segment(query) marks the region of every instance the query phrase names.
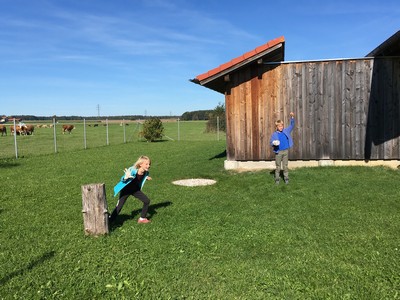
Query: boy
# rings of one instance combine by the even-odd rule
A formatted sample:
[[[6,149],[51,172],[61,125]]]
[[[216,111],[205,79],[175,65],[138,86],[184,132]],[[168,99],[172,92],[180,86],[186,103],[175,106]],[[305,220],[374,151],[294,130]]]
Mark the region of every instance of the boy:
[[[280,179],[281,162],[283,165],[283,170],[284,180],[287,185],[289,183],[288,170],[288,151],[293,145],[293,140],[291,136],[291,131],[293,130],[295,122],[294,121],[294,114],[292,111],[290,114],[290,125],[285,129],[283,121],[279,120],[275,121],[276,130],[271,136],[270,143],[275,153],[275,161],[276,165],[275,176],[275,183],[279,185]]]

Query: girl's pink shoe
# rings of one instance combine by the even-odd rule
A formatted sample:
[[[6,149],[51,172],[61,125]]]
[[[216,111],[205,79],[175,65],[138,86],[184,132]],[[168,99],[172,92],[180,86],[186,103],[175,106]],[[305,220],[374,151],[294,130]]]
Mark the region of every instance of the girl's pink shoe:
[[[146,218],[139,218],[138,220],[138,224],[144,224],[152,222]]]

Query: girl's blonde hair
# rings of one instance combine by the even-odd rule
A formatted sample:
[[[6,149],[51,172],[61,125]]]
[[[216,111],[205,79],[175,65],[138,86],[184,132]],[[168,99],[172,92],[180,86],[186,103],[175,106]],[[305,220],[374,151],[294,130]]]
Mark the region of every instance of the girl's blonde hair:
[[[275,123],[276,128],[279,124],[280,125],[284,123],[283,122],[282,120],[277,120]]]
[[[149,161],[149,164],[151,164],[151,161],[149,157],[147,156],[142,155],[142,157],[141,155],[135,163],[134,166],[137,170],[139,168],[141,164],[145,161]]]

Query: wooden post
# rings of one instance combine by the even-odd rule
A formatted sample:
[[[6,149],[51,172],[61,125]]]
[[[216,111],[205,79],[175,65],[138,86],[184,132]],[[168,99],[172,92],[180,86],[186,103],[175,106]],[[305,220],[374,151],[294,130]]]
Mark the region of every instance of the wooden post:
[[[106,199],[105,186],[104,182],[99,184],[90,184],[82,186],[82,199],[83,211],[82,209],[84,224],[84,230],[86,235],[103,235],[109,233],[108,222],[108,208]]]

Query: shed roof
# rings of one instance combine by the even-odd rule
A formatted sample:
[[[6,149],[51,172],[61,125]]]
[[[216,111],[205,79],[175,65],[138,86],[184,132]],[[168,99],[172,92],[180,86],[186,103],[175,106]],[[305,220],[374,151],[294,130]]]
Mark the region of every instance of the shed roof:
[[[284,60],[284,46],[285,40],[283,36],[266,43],[242,55],[209,71],[199,75],[191,81],[221,93],[225,93],[225,85],[226,83],[224,77],[230,73],[251,64],[254,64],[266,62],[278,62]]]
[[[366,57],[389,56],[400,56],[400,30],[399,30],[376,48],[368,54],[367,53]]]

